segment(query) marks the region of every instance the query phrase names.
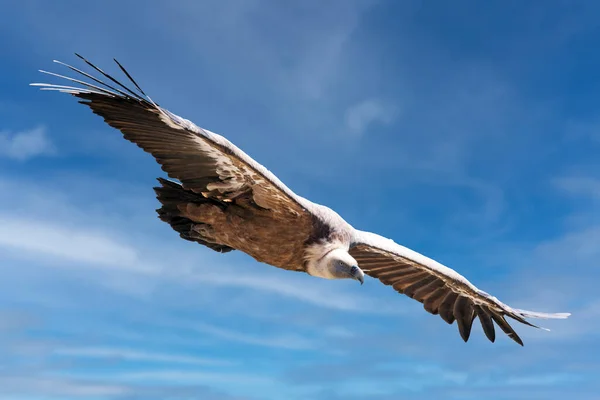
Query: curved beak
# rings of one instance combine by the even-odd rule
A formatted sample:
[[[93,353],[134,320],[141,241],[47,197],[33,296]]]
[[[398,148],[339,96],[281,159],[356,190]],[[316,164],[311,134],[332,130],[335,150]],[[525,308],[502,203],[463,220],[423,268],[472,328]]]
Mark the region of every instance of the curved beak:
[[[357,266],[352,266],[350,270],[350,274],[354,280],[355,279],[358,280],[361,284],[361,286],[364,282],[364,272]]]

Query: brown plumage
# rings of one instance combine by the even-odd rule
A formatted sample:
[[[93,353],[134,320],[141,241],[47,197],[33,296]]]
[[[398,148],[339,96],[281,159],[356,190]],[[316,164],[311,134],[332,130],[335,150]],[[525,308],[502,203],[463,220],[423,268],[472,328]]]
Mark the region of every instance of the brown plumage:
[[[452,325],[456,320],[460,335],[466,343],[469,339],[474,319],[479,318],[485,335],[491,342],[495,341],[494,321],[511,339],[522,345],[522,341],[504,317],[535,327],[524,318],[566,318],[569,314],[547,314],[516,309],[508,306],[477,288],[457,272],[433,260],[378,235],[355,229],[332,210],[295,194],[274,175],[222,136],[199,127],[159,106],[150,99],[122,66],[117,64],[138,91],[127,87],[82,57],[78,56],[113,84],[108,84],[88,73],[63,63],[59,63],[93,82],[88,82],[46,72],[78,84],[82,87],[46,84],[31,84],[46,90],[56,90],[74,95],[107,123],[122,133],[123,137],[152,155],[169,177],[179,182],[159,178],[160,186],[154,188],[161,207],[157,209],[159,218],[170,225],[182,238],[222,253],[239,250],[264,263],[287,270],[302,271],[314,276],[329,279],[356,279],[362,283],[365,273],[422,304],[425,310]]]
[[[77,95],[94,113],[103,117],[107,124],[121,131],[124,137],[155,157],[168,176],[180,181],[182,185],[160,178],[161,187],[156,187],[157,197],[163,206],[157,210],[161,219],[169,224],[185,239],[195,241],[217,251],[224,252],[236,249],[244,252],[261,262],[292,270],[304,270],[304,244],[313,234],[313,219],[296,200],[269,182],[265,176],[234,153],[230,147],[205,139],[186,130],[174,128],[161,120],[164,115],[149,102],[135,97],[113,97],[95,93],[82,93]],[[288,241],[292,236],[301,237],[303,241]]]
[[[507,309],[501,304],[495,304],[489,301],[484,294],[480,300],[470,295],[464,296],[460,293],[469,293],[470,289],[468,285],[444,275],[417,263],[413,260],[393,254],[366,244],[360,244],[351,248],[349,252],[364,269],[365,273],[394,288],[397,292],[402,293],[422,303],[425,310],[434,315],[439,315],[447,324],[452,324],[457,321],[459,332],[465,343],[469,339],[473,322],[476,317],[480,319],[484,333],[491,342],[495,342],[495,333],[492,320],[496,322],[507,335],[516,342],[522,345],[522,340],[502,316],[507,315],[520,322],[531,326],[535,326],[526,321],[518,311]]]

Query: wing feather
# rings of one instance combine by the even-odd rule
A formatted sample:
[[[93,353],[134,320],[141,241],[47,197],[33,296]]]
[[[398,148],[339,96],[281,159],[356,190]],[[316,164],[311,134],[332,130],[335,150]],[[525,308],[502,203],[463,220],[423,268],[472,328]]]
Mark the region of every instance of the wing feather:
[[[439,314],[439,308],[441,304],[448,292],[448,290],[444,283],[440,279],[440,287],[434,291],[428,294],[428,295],[423,302],[424,309],[430,313],[434,315]]]
[[[94,84],[51,72],[41,71],[49,75],[64,79],[83,86],[81,88],[43,84],[34,84],[43,88],[56,90],[71,94],[81,99],[80,103],[87,105],[95,113],[103,117],[109,125],[121,131],[124,137],[154,156],[169,177],[179,180],[185,189],[219,200],[231,200],[246,194],[251,194],[254,203],[260,207],[279,213],[303,214],[311,207],[312,203],[295,194],[268,170],[222,136],[199,127],[159,106],[150,99],[126,70],[115,60],[120,69],[136,88],[129,88],[81,56],[76,54],[80,58],[97,72],[116,85],[111,85],[88,73],[59,61],[54,61],[87,79],[93,80]]]
[[[465,296],[459,296],[454,304],[453,313],[456,319],[460,334],[463,340],[467,342],[470,336],[472,325],[474,318],[474,308],[473,303],[470,299]]]
[[[434,315],[438,314],[448,325],[457,322],[459,334],[466,343],[469,339],[475,318],[479,318],[484,333],[491,342],[495,341],[494,321],[512,340],[523,346],[523,342],[504,317],[507,316],[521,323],[538,328],[524,318],[567,318],[570,313],[541,313],[511,308],[494,297],[479,289],[455,271],[437,262],[381,236],[368,232],[356,231],[350,252],[367,275],[380,280],[384,284],[392,286],[395,290],[422,303],[425,310]]]
[[[475,305],[475,311],[480,320],[483,330],[486,336],[491,342],[495,342],[495,330],[494,325],[492,319],[485,306]]]
[[[454,307],[456,301],[458,297],[458,293],[453,291],[449,291],[445,297],[440,305],[439,312],[440,317],[449,324],[453,324],[455,320]]]

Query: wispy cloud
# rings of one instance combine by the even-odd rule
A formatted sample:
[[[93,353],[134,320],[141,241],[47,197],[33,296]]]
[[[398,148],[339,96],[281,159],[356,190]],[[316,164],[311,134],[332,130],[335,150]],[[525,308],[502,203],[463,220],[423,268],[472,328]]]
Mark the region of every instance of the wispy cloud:
[[[103,397],[116,397],[125,395],[131,392],[129,388],[124,385],[104,383],[99,383],[92,381],[85,382],[80,380],[76,381],[67,379],[43,377],[7,376],[0,375],[0,393],[8,395],[19,396],[18,398],[24,398],[21,396],[40,396],[40,395],[56,397],[88,397],[92,398]]]
[[[206,384],[211,382],[240,385],[263,384],[273,384],[274,380],[268,377],[250,373],[246,374],[203,371],[188,371],[163,369],[158,370],[130,372],[126,372],[114,374],[111,378],[116,381],[127,382],[146,382],[176,384],[195,384],[202,383]]]
[[[167,398],[175,400],[247,400],[251,397],[231,395],[213,389],[205,385],[224,385],[235,383],[243,387],[264,383],[260,377],[255,378],[240,374],[233,374],[163,370],[116,375],[115,379],[95,376],[84,378],[74,376],[0,376],[0,394],[17,399],[43,398],[48,399],[73,399],[77,398],[86,399],[163,399]],[[203,381],[205,386],[198,383]]]
[[[47,135],[44,127],[37,127],[29,130],[14,132],[5,131],[0,133],[0,156],[6,157],[12,159],[22,161],[38,156],[55,154],[56,149]]]
[[[371,312],[385,314],[401,314],[403,310],[382,304],[376,300],[364,296],[357,293],[353,294],[336,289],[332,284],[340,285],[340,282],[319,281],[312,277],[306,276],[294,276],[287,279],[273,276],[266,276],[208,271],[190,276],[190,279],[221,286],[250,288],[276,294],[309,303],[318,306],[341,311],[354,311]]]
[[[575,374],[569,374],[561,373],[559,374],[529,375],[516,377],[510,377],[506,379],[506,384],[513,386],[552,386],[556,385],[570,382],[574,382],[583,380],[582,377]]]
[[[65,260],[118,268],[136,268],[138,264],[138,257],[135,250],[112,239],[106,235],[90,230],[84,230],[77,228],[62,226],[54,222],[45,222],[38,220],[17,218],[0,214],[0,246],[22,252],[23,257],[30,257],[37,253],[43,256],[50,256]]]
[[[181,251],[176,244],[170,245],[161,242],[160,251],[156,251],[148,242],[156,243],[155,237],[137,235],[139,244],[131,242],[130,235],[114,226],[109,230],[86,225],[71,219],[53,219],[43,211],[68,209],[71,216],[86,216],[87,221],[101,218],[68,201],[68,194],[55,188],[46,188],[41,192],[25,181],[21,183],[23,198],[47,199],[43,202],[24,202],[18,212],[0,214],[0,247],[12,252],[13,257],[28,260],[38,260],[49,267],[66,268],[76,265],[79,271],[89,268],[107,271],[113,274],[98,281],[101,285],[108,285],[114,289],[132,293],[145,293],[143,286],[153,287],[161,282],[188,285],[210,285],[223,288],[242,288],[304,302],[315,306],[338,311],[392,314],[403,313],[402,309],[384,304],[376,299],[359,292],[357,288],[349,292],[347,282],[324,281],[313,277],[258,267],[254,273],[242,272],[239,265],[233,266],[222,256],[197,246],[186,246],[190,251]],[[114,191],[110,182],[88,181],[96,189],[106,186],[105,192]],[[90,198],[81,203],[94,210],[94,200]],[[203,265],[195,265],[199,253],[207,260]],[[167,266],[172,259],[178,259],[177,266]],[[145,279],[134,278],[126,274],[138,274]],[[9,180],[1,180],[9,187],[13,187]],[[172,235],[174,241],[181,245],[176,235]]]
[[[0,334],[5,332],[18,331],[33,324],[35,322],[35,318],[33,318],[29,315],[22,313],[14,311],[10,312],[0,310]]]
[[[560,270],[568,267],[571,272],[578,271],[589,271],[594,268],[600,254],[600,248],[597,243],[600,243],[600,225],[580,230],[568,231],[556,238],[539,243],[532,251],[532,255],[534,262],[541,263],[546,266],[546,272]]]
[[[237,272],[240,267],[229,267],[224,265],[219,268],[191,265],[185,255],[179,254],[181,261],[176,268],[165,268],[162,261],[146,251],[139,250],[135,247],[122,241],[118,241],[106,233],[73,226],[64,226],[56,222],[46,222],[39,220],[30,220],[0,215],[0,247],[18,252],[13,256],[24,259],[37,259],[52,267],[65,268],[72,264],[53,263],[52,260],[75,263],[79,270],[86,267],[99,268],[113,272],[141,274],[148,278],[186,284],[213,285],[219,287],[244,288],[294,299],[316,306],[335,310],[386,313],[398,313],[402,311],[384,305],[363,295],[347,293],[335,287],[336,282],[322,282],[312,277],[295,275],[287,278],[280,278],[267,273],[250,274]],[[136,280],[132,282],[114,277],[102,280],[102,284],[110,284],[114,289],[127,291],[136,290],[136,285],[145,282]],[[165,254],[169,249],[163,249],[161,258],[168,259]],[[304,284],[298,284],[298,279],[302,280]]]
[[[363,13],[378,2],[371,0],[353,0],[340,2],[335,1],[327,4],[318,4],[319,17],[315,19],[315,5],[308,5],[301,11],[312,19],[313,28],[313,32],[308,35],[302,34],[302,51],[295,53],[296,59],[294,65],[286,71],[289,78],[288,83],[294,85],[310,98],[317,99],[324,95],[328,87],[338,75],[339,71],[343,68],[344,52],[351,44],[351,39],[354,32],[358,27]],[[294,32],[297,27],[292,26],[289,33]],[[297,21],[303,23],[303,19]]]
[[[555,178],[553,182],[558,188],[571,195],[576,196],[581,196],[600,199],[600,179],[589,176],[567,176],[563,177]]]
[[[192,329],[205,334],[211,335],[223,340],[260,346],[300,350],[314,348],[314,342],[299,335],[279,335],[281,336],[265,335],[257,336],[246,333],[239,332],[203,323],[198,323],[193,325]]]
[[[586,139],[590,139],[595,142],[600,143],[600,117],[595,116],[590,119],[583,120],[579,119],[573,119],[566,122],[566,127],[565,127],[567,138],[577,140]]]
[[[347,328],[340,326],[326,326],[323,331],[324,334],[330,337],[337,338],[350,338],[354,336],[355,336],[355,332],[354,332]]]
[[[367,99],[348,108],[345,114],[345,124],[349,131],[354,135],[361,136],[372,125],[379,123],[385,125],[389,124],[396,118],[397,112],[396,108],[377,99]]]
[[[58,348],[53,351],[53,354],[63,356],[80,358],[103,359],[121,361],[142,361],[165,364],[179,364],[223,366],[237,364],[231,361],[220,359],[207,358],[184,355],[180,355],[172,353],[162,353],[146,351],[142,351],[126,348],[94,347],[67,347],[63,348]]]

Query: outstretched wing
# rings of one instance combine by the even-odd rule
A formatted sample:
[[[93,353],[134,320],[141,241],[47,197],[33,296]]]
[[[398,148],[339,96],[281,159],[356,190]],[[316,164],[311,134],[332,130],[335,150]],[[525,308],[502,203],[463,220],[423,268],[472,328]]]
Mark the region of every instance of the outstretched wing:
[[[123,133],[124,138],[136,144],[148,153],[152,154],[169,177],[179,180],[185,189],[222,201],[232,201],[241,196],[251,196],[252,201],[259,207],[270,210],[275,214],[288,213],[302,216],[306,211],[307,201],[294,193],[269,171],[223,137],[219,135],[197,126],[190,121],[182,118],[157,105],[147,96],[123,67],[115,60],[118,65],[137,90],[127,87],[82,57],[77,55],[91,67],[109,80],[110,84],[72,66],[55,61],[94,83],[68,77],[45,71],[41,72],[62,78],[79,85],[79,87],[38,83],[30,84],[40,87],[44,90],[53,90],[71,94],[81,99],[80,103],[87,105],[95,113],[103,117],[106,122]]]
[[[391,285],[395,290],[423,303],[425,310],[433,314],[439,314],[442,319],[451,325],[456,320],[462,340],[468,341],[474,319],[479,317],[484,333],[491,342],[495,341],[494,321],[511,339],[523,346],[522,341],[510,324],[506,321],[505,316],[527,325],[538,328],[524,318],[567,318],[570,313],[558,313],[552,314],[527,311],[512,308],[485,292],[480,290],[455,271],[431,259],[379,235],[362,231],[356,231],[353,245],[349,253],[355,258],[365,273],[387,285]]]

